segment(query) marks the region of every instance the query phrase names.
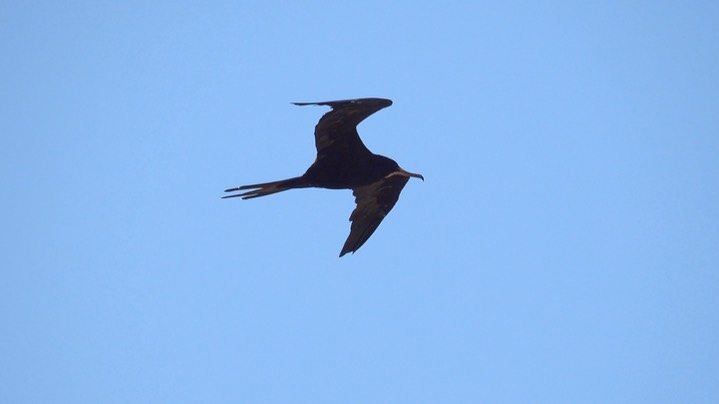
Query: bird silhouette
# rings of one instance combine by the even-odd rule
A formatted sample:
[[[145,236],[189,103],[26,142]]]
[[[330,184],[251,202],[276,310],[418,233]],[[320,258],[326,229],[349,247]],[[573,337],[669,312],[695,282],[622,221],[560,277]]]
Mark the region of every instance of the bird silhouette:
[[[339,255],[341,257],[349,252],[354,253],[366,242],[396,203],[402,190],[411,176],[425,180],[421,174],[412,173],[402,169],[393,159],[370,152],[361,140],[357,131],[357,125],[370,115],[393,104],[391,100],[379,98],[363,98],[359,99],[306,103],[293,103],[300,106],[311,105],[329,106],[333,109],[322,116],[315,128],[316,159],[303,175],[283,180],[242,186],[228,189],[224,192],[247,191],[242,193],[226,196],[222,198],[240,197],[244,199],[256,198],[291,189],[313,187],[333,189],[352,189],[356,206],[349,219],[352,223],[350,233]]]

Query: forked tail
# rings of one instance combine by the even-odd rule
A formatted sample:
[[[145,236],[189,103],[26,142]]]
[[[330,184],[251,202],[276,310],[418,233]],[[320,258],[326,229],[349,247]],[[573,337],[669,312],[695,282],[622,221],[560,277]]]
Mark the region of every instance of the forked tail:
[[[295,177],[293,178],[271,182],[248,185],[227,189],[224,192],[233,192],[243,190],[249,190],[243,193],[225,196],[223,198],[241,197],[243,199],[249,199],[268,195],[295,188],[301,188],[310,187],[310,186],[303,177]]]

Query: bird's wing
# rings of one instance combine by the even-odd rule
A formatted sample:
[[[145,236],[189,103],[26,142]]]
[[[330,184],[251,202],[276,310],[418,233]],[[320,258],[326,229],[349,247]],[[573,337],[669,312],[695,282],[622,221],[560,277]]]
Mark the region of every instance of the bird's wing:
[[[352,222],[350,234],[341,251],[340,257],[349,252],[353,253],[357,250],[367,241],[396,203],[402,190],[408,181],[410,177],[393,173],[376,182],[365,186],[354,188],[353,192],[357,206],[350,216]]]
[[[333,109],[322,116],[315,128],[315,141],[318,160],[331,155],[336,158],[362,158],[371,154],[361,140],[356,128],[359,123],[372,114],[392,104],[392,100],[377,98],[363,98],[363,99],[332,101],[312,103],[293,103],[297,105],[320,105],[329,106]]]

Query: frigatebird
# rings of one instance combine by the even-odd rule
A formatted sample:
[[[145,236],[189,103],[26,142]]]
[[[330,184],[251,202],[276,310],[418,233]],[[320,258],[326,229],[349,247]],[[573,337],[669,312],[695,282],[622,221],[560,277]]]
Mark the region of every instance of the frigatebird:
[[[412,173],[402,169],[393,159],[370,152],[361,140],[357,131],[357,125],[372,114],[393,104],[391,100],[379,98],[363,98],[359,99],[306,103],[292,103],[299,106],[312,105],[328,106],[332,109],[322,116],[315,128],[316,159],[303,175],[283,180],[235,187],[224,191],[229,192],[246,190],[246,192],[223,197],[249,199],[264,196],[291,189],[313,187],[333,189],[352,189],[356,206],[349,219],[352,223],[350,233],[339,255],[341,257],[347,253],[357,251],[369,238],[396,203],[403,188],[412,176],[424,180],[421,174]]]

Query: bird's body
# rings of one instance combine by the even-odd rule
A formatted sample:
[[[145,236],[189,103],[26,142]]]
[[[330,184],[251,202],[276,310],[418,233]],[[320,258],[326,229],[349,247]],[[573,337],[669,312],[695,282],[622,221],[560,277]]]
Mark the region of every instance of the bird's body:
[[[391,100],[376,98],[309,103],[294,103],[298,105],[327,105],[333,109],[321,118],[315,129],[315,140],[317,151],[317,156],[315,161],[302,176],[278,181],[243,186],[227,189],[226,192],[246,190],[246,192],[225,197],[240,197],[248,199],[296,188],[316,187],[334,189],[352,189],[356,199],[357,206],[350,217],[352,224],[350,234],[339,256],[342,256],[348,252],[354,252],[361,247],[376,229],[382,220],[397,202],[400,193],[410,177],[424,178],[419,174],[411,173],[400,168],[394,160],[370,152],[362,142],[356,130],[358,124],[373,113],[392,104]]]

